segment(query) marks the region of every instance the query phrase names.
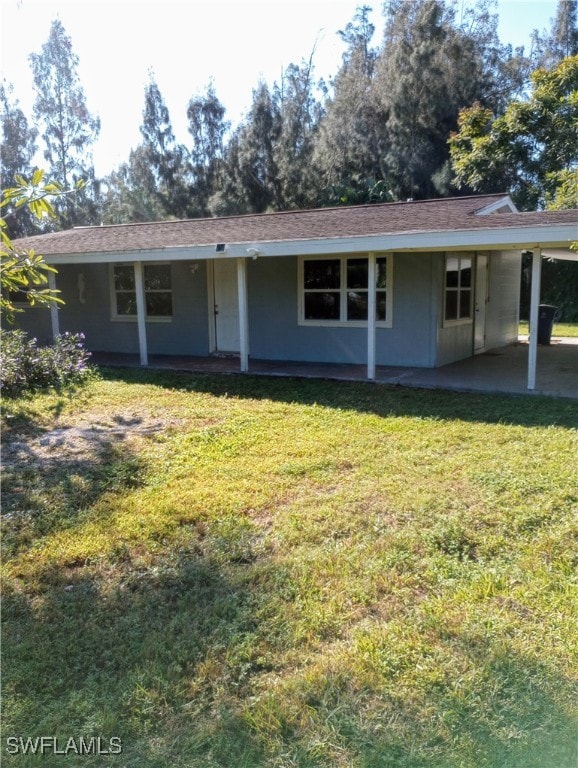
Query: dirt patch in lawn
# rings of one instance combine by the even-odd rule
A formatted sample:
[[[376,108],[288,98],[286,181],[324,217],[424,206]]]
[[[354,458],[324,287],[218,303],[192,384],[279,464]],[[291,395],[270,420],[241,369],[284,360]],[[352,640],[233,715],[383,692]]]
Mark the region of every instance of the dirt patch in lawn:
[[[16,469],[20,466],[43,465],[86,462],[96,458],[111,444],[132,443],[140,438],[161,433],[172,427],[178,427],[181,423],[179,419],[163,418],[150,414],[124,411],[104,416],[85,414],[73,423],[61,420],[53,428],[33,435],[15,430],[3,438],[1,464],[4,469]]]

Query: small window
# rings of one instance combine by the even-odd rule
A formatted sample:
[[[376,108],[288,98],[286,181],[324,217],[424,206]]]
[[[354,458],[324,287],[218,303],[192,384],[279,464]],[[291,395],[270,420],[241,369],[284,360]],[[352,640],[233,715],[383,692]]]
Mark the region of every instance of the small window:
[[[3,295],[5,295],[14,307],[15,306],[20,307],[29,305],[28,294],[26,290],[18,290],[14,291],[3,291]]]
[[[302,308],[299,321],[304,324],[324,325],[351,324],[366,325],[368,318],[369,294],[369,264],[367,256],[306,258],[302,259]],[[383,256],[376,259],[376,278],[375,287],[376,309],[376,322],[386,325],[392,325],[388,314],[388,301],[391,303],[391,294],[388,299],[388,290],[391,291],[391,273],[392,257]]]
[[[340,320],[340,310],[341,264],[339,259],[321,260],[307,260],[304,264],[304,315],[306,320]]]
[[[145,301],[146,315],[147,319],[170,319],[172,315],[172,292],[170,264],[145,264],[143,268]],[[137,315],[136,288],[134,265],[114,265],[112,271],[113,293],[113,316],[117,319],[135,319]]]
[[[134,268],[131,264],[127,266],[114,266],[114,289],[116,301],[116,314],[120,316],[136,316],[137,312],[136,301],[136,293]]]
[[[170,265],[158,265],[153,264],[144,266],[144,285],[147,317],[172,317],[172,298]]]
[[[472,276],[473,260],[472,256],[448,255],[446,259],[444,300],[445,304],[444,319],[448,323],[472,320]]]

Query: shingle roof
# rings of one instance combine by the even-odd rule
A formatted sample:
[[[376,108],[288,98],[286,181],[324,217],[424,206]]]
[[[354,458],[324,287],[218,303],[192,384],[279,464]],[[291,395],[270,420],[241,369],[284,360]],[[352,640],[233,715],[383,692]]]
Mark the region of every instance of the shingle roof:
[[[567,224],[578,220],[578,211],[554,211],[526,213],[505,212],[476,215],[487,207],[507,198],[496,194],[431,200],[294,211],[213,218],[85,227],[21,239],[14,244],[20,249],[36,249],[44,255],[106,253],[122,253],[144,250],[209,245],[220,243],[262,243],[424,232],[438,232],[558,224]]]

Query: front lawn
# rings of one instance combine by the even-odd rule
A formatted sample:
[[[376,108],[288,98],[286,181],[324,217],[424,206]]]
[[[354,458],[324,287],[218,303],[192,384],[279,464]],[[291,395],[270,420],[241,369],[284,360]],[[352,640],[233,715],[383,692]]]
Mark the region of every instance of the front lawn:
[[[576,477],[578,403],[563,400],[392,389],[379,385],[234,376],[210,376],[110,371],[73,396],[43,395],[4,403],[3,572],[3,764],[10,766],[108,766],[121,768],[419,768],[572,768],[576,767],[578,500]],[[121,754],[57,755],[52,742],[41,755],[23,754],[16,738],[55,737],[62,753],[68,739],[101,737],[103,749],[122,743]]]

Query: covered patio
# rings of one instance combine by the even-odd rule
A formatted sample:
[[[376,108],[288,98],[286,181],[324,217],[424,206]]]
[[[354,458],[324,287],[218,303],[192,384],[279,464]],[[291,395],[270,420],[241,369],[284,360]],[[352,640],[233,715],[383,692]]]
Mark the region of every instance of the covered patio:
[[[560,338],[553,337],[551,345],[537,346],[538,360],[535,389],[529,390],[527,385],[529,342],[524,341],[437,368],[418,368],[377,366],[375,380],[378,384],[429,389],[442,389],[454,391],[540,395],[578,399],[578,339]],[[248,373],[252,375],[303,378],[322,378],[347,381],[367,381],[367,368],[363,365],[354,365],[262,360],[250,358]],[[220,356],[194,357],[151,355],[148,362],[149,369],[202,373],[239,374],[239,356]],[[93,360],[98,366],[142,368],[139,354],[94,353]]]

